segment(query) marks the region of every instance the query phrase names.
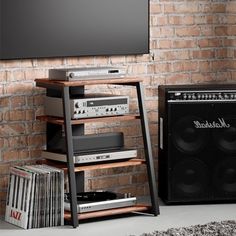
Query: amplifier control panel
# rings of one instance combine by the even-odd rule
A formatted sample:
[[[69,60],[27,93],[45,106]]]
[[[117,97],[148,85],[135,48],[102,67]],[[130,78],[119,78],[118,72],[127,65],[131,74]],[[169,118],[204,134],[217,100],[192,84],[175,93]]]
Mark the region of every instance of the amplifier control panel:
[[[236,101],[236,90],[216,91],[208,90],[210,91],[204,90],[206,91],[168,91],[168,102],[189,101],[199,101],[197,102],[206,101],[231,101]]]

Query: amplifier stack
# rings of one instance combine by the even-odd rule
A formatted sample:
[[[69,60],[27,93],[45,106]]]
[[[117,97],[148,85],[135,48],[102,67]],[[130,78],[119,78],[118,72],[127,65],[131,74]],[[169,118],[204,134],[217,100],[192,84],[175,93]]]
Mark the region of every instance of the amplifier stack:
[[[236,201],[236,85],[224,85],[191,85],[160,86],[159,89],[159,186],[159,196],[167,203],[216,202],[225,202]]]

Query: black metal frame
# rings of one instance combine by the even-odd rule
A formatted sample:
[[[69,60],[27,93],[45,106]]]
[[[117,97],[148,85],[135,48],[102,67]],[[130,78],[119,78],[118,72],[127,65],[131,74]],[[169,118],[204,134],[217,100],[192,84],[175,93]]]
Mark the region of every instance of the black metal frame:
[[[79,224],[77,213],[77,207],[76,194],[78,189],[83,190],[84,186],[78,186],[78,182],[76,185],[76,178],[74,170],[73,151],[72,128],[71,120],[70,99],[70,87],[66,86],[57,86],[57,84],[45,84],[37,81],[36,85],[44,88],[51,89],[61,90],[63,103],[64,119],[65,136],[66,140],[67,156],[67,161],[69,184],[70,197],[71,201],[70,204],[71,210],[71,214],[72,224],[75,229]],[[151,213],[156,216],[160,214],[158,200],[157,187],[156,183],[151,144],[147,115],[144,100],[144,94],[143,87],[141,82],[125,82],[120,85],[130,85],[136,87],[140,117],[141,122],[144,145],[145,156],[147,164],[147,169],[151,201],[152,206]],[[84,174],[82,171],[82,175],[78,175],[84,178]],[[84,90],[84,86],[77,86],[80,87]]]
[[[139,109],[141,121],[142,133],[143,138],[145,155],[147,164],[147,171],[148,175],[150,192],[152,207],[152,213],[156,216],[160,214],[158,202],[158,197],[156,181],[155,176],[155,171],[153,163],[153,159],[152,152],[151,143],[149,130],[148,121],[145,105],[144,98],[144,94],[143,87],[140,81],[136,85]]]
[[[67,159],[68,173],[69,183],[70,203],[71,214],[72,224],[75,229],[79,224],[78,219],[77,212],[76,183],[74,168],[74,162],[73,158],[74,156],[72,134],[71,115],[70,106],[70,102],[69,87],[63,87],[62,99],[63,101],[64,122],[65,132],[66,145],[67,153]]]

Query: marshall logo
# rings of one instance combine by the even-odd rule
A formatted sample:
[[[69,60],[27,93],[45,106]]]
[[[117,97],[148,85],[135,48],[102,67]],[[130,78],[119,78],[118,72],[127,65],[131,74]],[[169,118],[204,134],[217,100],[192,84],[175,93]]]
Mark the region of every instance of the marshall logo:
[[[201,122],[197,120],[195,120],[193,121],[195,128],[199,129],[210,128],[229,128],[230,126],[230,124],[226,123],[224,119],[225,118],[218,118],[218,120],[216,121],[211,122],[207,121],[207,120],[203,122],[201,120]]]
[[[20,212],[11,210],[10,214],[10,218],[11,217],[15,219],[20,221],[21,219],[22,212],[21,214]]]

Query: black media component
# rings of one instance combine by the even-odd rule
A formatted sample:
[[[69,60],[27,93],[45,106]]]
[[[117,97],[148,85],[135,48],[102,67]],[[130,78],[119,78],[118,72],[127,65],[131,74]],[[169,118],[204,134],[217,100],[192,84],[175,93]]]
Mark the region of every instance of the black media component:
[[[19,1],[11,0],[0,0],[0,13],[1,17],[0,28],[0,59],[44,58],[49,57],[86,56],[113,55],[128,55],[149,53],[149,0],[51,0],[23,0]]]
[[[111,150],[117,150],[121,149],[124,145],[124,136],[122,132],[112,132],[110,133],[105,133],[95,134],[72,136],[73,142],[74,153],[80,153],[86,152],[86,153],[94,151]],[[49,136],[48,135],[47,146],[47,151],[53,151],[57,152],[66,153],[66,146],[65,137],[62,130],[59,130],[59,131]]]
[[[168,85],[159,87],[159,182],[159,196],[168,204],[208,202],[236,202],[236,84],[220,85]]]
[[[77,201],[92,201],[96,202],[97,201],[101,201],[112,200],[117,198],[117,194],[113,192],[107,191],[93,191],[91,192],[81,192],[77,193]],[[65,196],[66,196],[66,200],[69,200],[70,198],[70,194],[66,193]]]

